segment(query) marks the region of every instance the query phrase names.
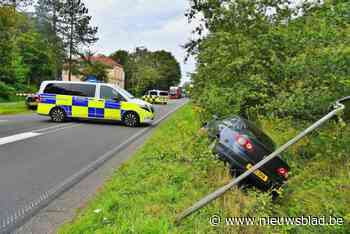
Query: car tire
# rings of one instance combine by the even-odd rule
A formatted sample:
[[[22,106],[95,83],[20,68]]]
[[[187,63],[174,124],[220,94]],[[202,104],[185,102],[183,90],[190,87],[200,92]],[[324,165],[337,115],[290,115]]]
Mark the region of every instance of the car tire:
[[[123,122],[126,126],[131,127],[138,127],[140,124],[140,119],[138,115],[136,114],[138,113],[132,112],[127,112],[123,117]]]
[[[66,114],[65,112],[62,108],[57,107],[53,108],[50,112],[50,116],[53,122],[60,123],[65,122],[66,118]]]

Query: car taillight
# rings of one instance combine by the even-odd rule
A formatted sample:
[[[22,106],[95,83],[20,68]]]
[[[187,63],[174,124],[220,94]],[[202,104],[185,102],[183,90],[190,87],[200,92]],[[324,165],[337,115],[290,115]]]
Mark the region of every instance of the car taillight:
[[[287,179],[288,177],[288,169],[282,167],[277,169],[277,173],[278,175],[283,177]]]
[[[36,98],[35,96],[35,101],[39,103],[41,103],[41,98],[42,97],[38,96]]]
[[[236,139],[236,141],[239,145],[243,147],[247,150],[250,151],[252,151],[254,147],[253,146],[252,142],[248,139],[245,137],[241,135],[238,135]]]

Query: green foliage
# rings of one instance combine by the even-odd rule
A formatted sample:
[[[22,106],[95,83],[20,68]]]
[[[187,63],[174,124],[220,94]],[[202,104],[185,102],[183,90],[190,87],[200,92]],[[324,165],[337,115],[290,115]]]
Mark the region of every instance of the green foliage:
[[[57,77],[58,71],[62,65],[62,55],[58,52],[57,41],[46,37],[46,31],[43,31],[37,21],[24,14],[17,12],[12,7],[0,7],[0,82],[7,86],[9,90],[23,91],[34,85],[38,86],[43,80],[53,79]],[[8,94],[1,92],[0,97],[5,98],[9,98]],[[13,93],[9,96],[12,96],[16,93]]]
[[[306,138],[283,155],[292,167],[289,180],[280,198],[273,202],[270,195],[253,189],[240,190],[236,189],[231,190],[222,197],[178,225],[174,224],[175,216],[204,196],[228,182],[230,178],[223,164],[215,160],[208,147],[209,143],[205,133],[200,131],[199,113],[188,104],[157,129],[154,134],[136,154],[133,158],[121,167],[105,185],[101,192],[80,212],[73,222],[68,223],[60,229],[58,233],[207,233],[253,233],[347,233],[350,227],[350,215],[349,199],[350,187],[348,183],[350,166],[349,147],[343,147],[350,144],[350,127],[340,128],[334,123],[330,124],[313,136]],[[344,218],[346,224],[337,226],[255,225],[220,225],[213,228],[209,223],[209,217],[217,213],[223,217],[272,217],[331,216]],[[280,144],[294,136],[303,128],[305,123],[295,124],[292,120],[260,117],[259,120],[262,127]],[[101,213],[94,213],[96,209],[101,209]]]
[[[340,127],[338,123],[333,122],[316,133],[306,138],[301,142],[294,146],[284,155],[292,169],[291,177],[288,182],[284,194],[274,206],[278,211],[274,216],[285,216],[296,217],[301,215],[308,216],[327,216],[340,217],[344,218],[345,224],[341,226],[307,226],[309,227],[296,226],[284,227],[293,233],[346,233],[350,226],[349,211],[348,207],[350,187],[347,186],[349,178],[350,161],[348,156],[350,152],[347,146],[350,142],[349,127]],[[296,128],[296,122],[284,119],[266,119],[261,119],[262,127],[277,141],[281,144],[292,138],[305,127],[304,123]]]
[[[131,84],[133,84],[131,90],[132,88],[132,92],[139,96],[141,96],[146,90],[150,89],[158,83],[160,79],[160,76],[159,71],[152,67],[142,63],[137,65],[137,69],[133,74]]]
[[[118,63],[124,66],[128,63],[129,56],[130,56],[128,51],[123,50],[119,50],[114,53],[110,55],[110,59],[111,58]]]
[[[55,76],[56,69],[56,65],[54,59],[54,49],[50,47],[50,46],[39,33],[35,32],[31,32],[29,33],[22,33],[18,38],[18,47],[24,63],[28,66],[29,74],[26,76],[28,80],[27,83],[34,83],[40,85],[41,81],[49,79]]]
[[[97,27],[91,27],[91,21],[92,17],[88,14],[88,10],[85,5],[81,0],[67,0],[62,3],[62,9],[58,12],[60,13],[59,20],[60,22],[58,31],[62,36],[63,42],[64,40],[64,45],[68,52],[68,61],[69,79],[71,79],[73,60],[73,56],[80,54],[79,48],[82,46],[88,46],[96,42],[98,39],[96,36],[98,29]]]
[[[207,146],[208,141],[205,136],[198,134],[199,123],[189,105],[182,109],[159,127],[154,134],[129,162],[121,167],[109,181],[100,193],[76,219],[73,223],[64,226],[58,233],[183,233],[197,229],[199,233],[207,233],[214,230],[207,224],[207,213],[201,214],[199,219],[194,219],[182,227],[176,227],[173,222],[175,215],[187,205],[210,191],[213,182],[206,172],[216,170],[217,163],[212,164],[212,155]],[[101,213],[95,213],[95,209],[101,209]],[[209,210],[214,213],[215,207]],[[171,132],[172,137],[168,137]]]
[[[0,38],[0,82],[13,84],[15,82],[13,62],[13,59],[15,55],[15,43],[13,39],[13,35],[15,32],[15,27],[16,23],[13,17],[13,12],[11,8],[7,7],[0,7],[0,31],[1,29]],[[0,95],[1,97],[1,92]]]
[[[152,89],[168,90],[170,86],[177,85],[181,79],[181,69],[179,64],[175,58],[170,52],[160,51],[151,52],[144,48],[137,48],[133,54],[126,51],[118,51],[109,56],[124,66],[126,82],[126,88],[136,95],[140,96],[144,94],[147,90]]]
[[[0,97],[2,98],[9,99],[11,95],[13,95],[14,90],[15,92],[14,88],[11,87],[7,85],[3,82],[0,81],[0,95],[1,93]]]
[[[80,63],[75,69],[77,69],[77,74],[82,76],[85,77],[92,76],[96,77],[97,80],[104,82],[108,82],[108,73],[107,69],[110,69],[110,67],[104,64],[99,62],[84,61]]]
[[[198,57],[198,68],[193,77],[193,82],[195,86],[193,96],[197,104],[208,109],[212,113],[227,114],[227,104],[232,105],[232,112],[244,114],[248,112],[253,112],[283,117],[288,116],[312,120],[316,119],[325,112],[330,104],[338,98],[350,94],[349,77],[349,72],[350,51],[348,34],[350,30],[348,12],[350,8],[350,3],[343,1],[330,1],[323,4],[308,4],[305,0],[303,10],[287,8],[286,1],[211,1],[195,1],[189,13],[191,19],[200,13],[205,16],[203,21],[209,32],[201,41],[188,43],[187,48]],[[206,97],[214,96],[220,92],[216,90],[221,90],[222,95],[220,104]],[[275,9],[274,14],[267,14],[268,10]],[[213,95],[207,94],[213,90]]]

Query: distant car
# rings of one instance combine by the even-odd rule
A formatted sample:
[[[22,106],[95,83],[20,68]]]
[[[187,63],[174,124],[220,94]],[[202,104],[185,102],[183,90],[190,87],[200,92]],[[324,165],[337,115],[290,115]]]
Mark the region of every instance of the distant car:
[[[152,104],[164,104],[164,105],[168,103],[169,98],[169,94],[167,91],[157,90],[149,90],[142,98],[143,100]]]
[[[234,176],[238,176],[251,168],[265,157],[275,151],[276,145],[271,138],[251,122],[243,118],[237,116],[228,119],[220,120],[215,119],[207,124],[206,127],[210,138],[216,141],[213,151],[218,155],[220,159],[228,163],[230,167],[231,174]],[[244,181],[246,183],[251,184],[262,190],[266,190],[278,188],[288,179],[288,173],[290,168],[286,162],[279,157],[277,157],[258,170]]]
[[[28,109],[32,110],[36,110],[38,106],[39,98],[39,96],[35,94],[33,95],[28,95],[25,99],[25,103],[28,108]]]
[[[182,97],[182,88],[180,87],[170,87],[169,92],[170,96],[169,94],[170,99],[181,99]]]

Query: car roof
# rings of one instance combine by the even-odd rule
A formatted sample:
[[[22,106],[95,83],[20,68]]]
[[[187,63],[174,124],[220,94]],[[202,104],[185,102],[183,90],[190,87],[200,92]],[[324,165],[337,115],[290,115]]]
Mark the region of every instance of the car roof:
[[[52,83],[65,84],[65,83],[68,84],[81,84],[85,85],[88,84],[92,85],[103,84],[109,85],[105,83],[95,83],[91,82],[75,81],[56,81],[52,80],[54,81],[43,81],[43,84],[48,84]]]
[[[149,92],[167,92],[169,91],[163,90],[149,90]]]

